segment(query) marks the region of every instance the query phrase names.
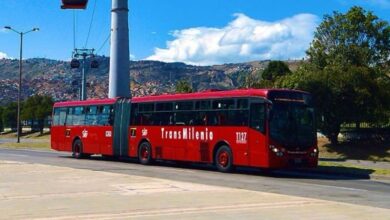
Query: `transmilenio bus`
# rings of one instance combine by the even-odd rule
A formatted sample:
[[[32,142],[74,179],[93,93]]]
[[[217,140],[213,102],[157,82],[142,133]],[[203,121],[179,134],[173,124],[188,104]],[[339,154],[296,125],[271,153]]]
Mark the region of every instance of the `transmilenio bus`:
[[[215,164],[218,170],[225,172],[231,171],[234,166],[244,166],[264,168],[284,168],[297,165],[307,167],[316,167],[318,160],[318,153],[314,115],[310,94],[301,91],[291,90],[259,89],[246,89],[248,90],[208,91],[195,93],[137,97],[130,99],[119,98],[98,100],[60,102],[54,104],[51,143],[52,149],[71,152],[75,158],[81,158],[96,154],[105,156],[138,158],[140,163],[149,164],[156,160],[185,161]]]

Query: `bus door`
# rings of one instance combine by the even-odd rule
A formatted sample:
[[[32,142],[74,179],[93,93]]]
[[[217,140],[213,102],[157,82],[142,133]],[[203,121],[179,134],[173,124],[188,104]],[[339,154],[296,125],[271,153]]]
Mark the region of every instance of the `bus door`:
[[[125,157],[129,156],[128,137],[128,131],[130,116],[131,101],[130,99],[126,99],[122,98],[124,99],[118,99],[116,103],[115,102],[114,113],[113,136],[113,154],[114,156]]]
[[[86,106],[84,112],[85,110],[85,120],[83,124],[85,125],[82,131],[81,131],[84,147],[84,149],[83,149],[85,153],[98,154],[100,153],[100,141],[102,129],[98,125],[98,113],[97,115],[98,106]]]
[[[250,120],[249,127],[250,127],[248,135],[249,135],[249,162],[251,166],[258,166],[265,165],[268,158],[268,153],[266,143],[266,103],[262,100],[253,100],[250,104]]]
[[[113,155],[113,133],[114,113],[114,109],[113,105],[105,105],[103,106],[98,106],[97,113],[98,111],[98,118],[97,122],[99,129],[99,141],[100,153],[104,155]]]
[[[58,150],[65,150],[65,122],[66,120],[67,108],[55,108],[54,111],[54,115],[51,130],[51,140],[52,148]]]
[[[85,116],[84,107],[82,106],[78,106],[76,107],[70,107],[67,109],[67,113],[65,125],[65,130],[64,135],[65,133],[65,150],[68,151],[72,151],[73,140],[74,140],[76,136],[80,137],[82,140],[84,146],[83,147],[83,151],[87,152],[87,146],[84,142],[84,138],[82,133],[84,126],[85,120]]]

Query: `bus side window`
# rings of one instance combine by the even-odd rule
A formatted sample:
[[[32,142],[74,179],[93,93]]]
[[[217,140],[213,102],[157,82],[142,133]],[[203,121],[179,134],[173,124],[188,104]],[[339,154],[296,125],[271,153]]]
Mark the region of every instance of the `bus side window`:
[[[263,133],[265,133],[265,104],[263,103],[252,103],[250,106],[250,127]]]
[[[88,125],[97,125],[97,121],[98,117],[97,112],[97,106],[90,106],[86,107],[86,122],[84,122]]]
[[[85,123],[85,107],[79,106],[78,107],[74,107],[73,118],[72,125],[84,125]]]
[[[73,121],[74,109],[75,108],[71,107],[67,109],[66,113],[66,117],[64,117],[64,119],[66,118],[66,125],[70,126],[73,125]]]
[[[54,127],[56,125],[61,125],[61,126],[65,124],[66,120],[65,122],[66,118],[67,108],[55,108],[54,111],[53,123]]]
[[[104,105],[106,106],[99,106],[98,111],[97,124],[100,125],[104,126],[113,125],[113,116],[114,112],[113,111],[113,107],[109,105]]]
[[[52,124],[55,126],[56,125],[60,125],[60,110],[59,108],[55,108],[53,114],[53,120]]]

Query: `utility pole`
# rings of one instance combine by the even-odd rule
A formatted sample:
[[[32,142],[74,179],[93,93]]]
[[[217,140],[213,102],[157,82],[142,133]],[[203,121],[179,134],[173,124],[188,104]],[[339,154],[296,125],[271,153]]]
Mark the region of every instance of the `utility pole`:
[[[112,0],[111,21],[111,36],[110,59],[109,88],[109,98],[122,97],[131,98],[130,87],[129,89],[130,83],[129,68],[130,64],[129,47],[129,39],[128,16],[128,0]]]
[[[87,49],[83,48],[85,49],[74,49],[73,55],[73,59],[72,62],[76,64],[71,63],[71,67],[74,68],[79,68],[80,64],[78,60],[81,56],[81,65],[82,69],[81,70],[81,74],[80,93],[80,100],[86,100],[87,98],[86,78],[87,70],[86,59],[89,58],[94,58],[94,49]],[[91,64],[91,68],[97,68],[98,66],[97,61],[92,59]]]
[[[17,112],[17,143],[20,143],[21,127],[20,123],[21,105],[21,101],[22,81],[22,64],[23,44],[23,36],[31,32],[38,31],[39,31],[39,28],[34,28],[28,31],[22,32],[16,30],[9,26],[5,26],[4,28],[12,31],[20,35],[20,49],[19,68],[19,79],[18,92],[18,96],[17,105],[18,103]]]

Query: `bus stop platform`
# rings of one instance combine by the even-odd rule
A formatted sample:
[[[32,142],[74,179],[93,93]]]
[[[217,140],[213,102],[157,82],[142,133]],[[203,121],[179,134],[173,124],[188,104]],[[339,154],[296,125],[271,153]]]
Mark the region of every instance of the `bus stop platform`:
[[[60,220],[73,219],[255,219],[378,219],[382,219],[390,216],[390,210],[365,206],[285,195],[198,184],[146,177],[53,166],[39,164],[8,161],[0,161],[0,219],[56,219]]]

